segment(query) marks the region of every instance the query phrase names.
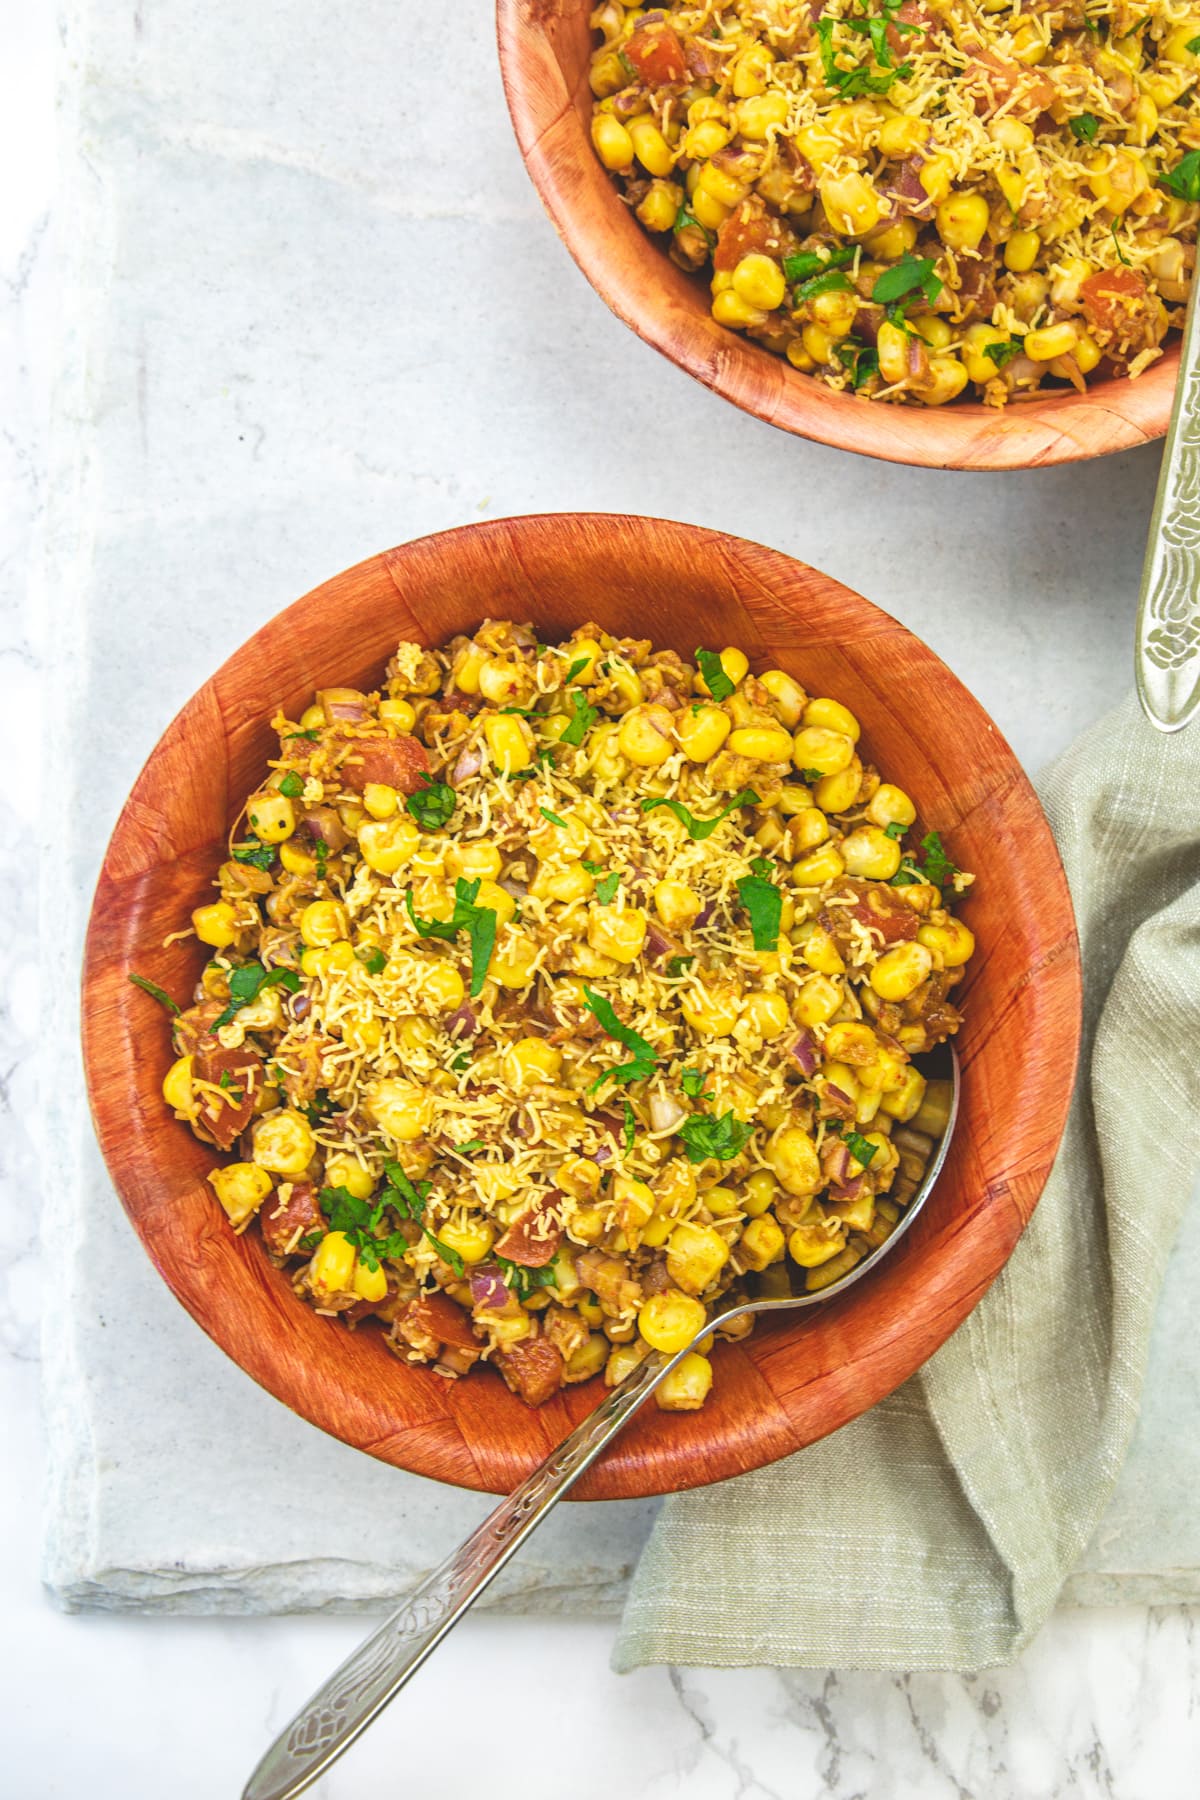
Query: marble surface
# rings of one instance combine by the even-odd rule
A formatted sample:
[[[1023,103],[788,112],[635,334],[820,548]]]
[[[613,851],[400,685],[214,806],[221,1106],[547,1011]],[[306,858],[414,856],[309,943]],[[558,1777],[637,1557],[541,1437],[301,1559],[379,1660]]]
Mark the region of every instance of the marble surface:
[[[0,1678],[6,1698],[6,1771],[22,1800],[86,1790],[99,1797],[233,1794],[268,1736],[359,1635],[355,1620],[69,1618],[49,1608],[37,1582],[42,1450],[38,1411],[39,1308],[57,1322],[83,1298],[95,1335],[143,1323],[167,1297],[154,1285],[80,1295],[71,1243],[50,1228],[39,1260],[30,1221],[39,1196],[56,1224],[61,1143],[33,1143],[35,1041],[52,1040],[42,1107],[62,1121],[72,1059],[61,992],[38,994],[32,929],[34,856],[78,816],[76,899],[136,766],[175,707],[225,652],[296,591],[381,544],[480,514],[577,505],[648,510],[720,523],[810,558],[882,601],[944,653],[1035,767],[1126,688],[1130,605],[1156,467],[1153,451],[1052,475],[966,481],[863,464],[742,420],[640,346],[595,301],[535,207],[507,134],[485,18],[464,12],[452,69],[444,18],[405,0],[337,14],[294,0],[251,19],[223,0],[203,12],[169,0],[154,9],[106,4],[64,24],[59,66],[67,75],[71,181],[54,196],[49,105],[58,41],[48,15],[0,18],[2,142],[20,176],[0,196],[0,325],[7,354],[0,452],[0,652],[6,678],[0,737],[11,770],[0,848],[9,927],[0,937],[0,1402],[8,1431],[0,1474]],[[1016,1667],[976,1677],[647,1670],[618,1680],[606,1669],[610,1626],[598,1619],[479,1619],[463,1627],[358,1751],[315,1790],[330,1800],[392,1790],[398,1765],[419,1792],[515,1796],[559,1785],[563,1745],[585,1747],[570,1785],[581,1795],[977,1796],[1102,1795],[1170,1800],[1193,1793],[1199,1670],[1188,1609],[1062,1610]],[[1178,1337],[1159,1335],[1140,1443],[1095,1555],[1096,1592],[1112,1595],[1114,1575],[1195,1578],[1187,1518],[1196,1486],[1177,1429],[1198,1365],[1182,1327],[1200,1248],[1194,1241],[1172,1271]],[[399,92],[377,45],[404,32],[436,93],[451,81],[471,129],[469,158]],[[83,1437],[116,1529],[128,1522],[112,1482],[132,1445],[94,1439]],[[252,1447],[240,1441],[223,1464],[232,1512],[246,1516]],[[41,533],[56,584],[26,588],[31,546]],[[45,714],[57,755],[43,789],[32,753]],[[89,1505],[77,1519],[83,1571],[105,1517]],[[165,1495],[159,1556],[187,1564]],[[60,268],[85,292],[54,329]],[[55,448],[47,452],[48,393],[59,364]],[[81,792],[58,788],[72,741]],[[65,929],[57,890],[48,897],[50,936]],[[55,1391],[71,1397],[73,1339]]]

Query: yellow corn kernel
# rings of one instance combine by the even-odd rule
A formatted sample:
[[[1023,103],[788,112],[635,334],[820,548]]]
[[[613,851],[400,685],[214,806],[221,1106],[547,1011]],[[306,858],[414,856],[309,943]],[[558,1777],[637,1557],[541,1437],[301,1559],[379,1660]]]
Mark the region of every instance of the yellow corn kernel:
[[[712,1387],[713,1377],[712,1365],[707,1357],[697,1352],[687,1354],[662,1380],[655,1392],[656,1403],[660,1410],[671,1411],[697,1410],[702,1407]]]
[[[254,1127],[252,1158],[259,1167],[276,1174],[295,1178],[305,1174],[316,1150],[315,1140],[306,1119],[298,1112],[289,1108],[263,1119]]]
[[[818,181],[818,192],[831,226],[841,236],[864,236],[878,224],[883,210],[879,197],[868,181],[860,174],[853,172],[836,178],[827,176]]]
[[[307,978],[313,979],[327,974],[329,969],[329,949],[306,948],[300,955],[300,970]]]
[[[810,770],[821,776],[839,773],[850,765],[854,757],[854,740],[849,734],[820,725],[806,724],[794,734],[792,746],[792,762],[802,772]]]
[[[368,1053],[377,1049],[382,1040],[382,1027],[380,1021],[373,1017],[359,1017],[351,1015],[343,1018],[341,1022],[341,1030],[342,1040],[346,1047],[358,1053]]]
[[[611,711],[626,711],[641,703],[645,694],[644,686],[636,670],[623,662],[612,660],[609,665],[608,682],[610,697],[606,703]]]
[[[717,323],[736,329],[744,329],[765,324],[769,315],[760,308],[750,305],[731,287],[716,294],[711,305],[711,313]]]
[[[988,127],[988,133],[991,139],[1007,152],[1015,155],[1031,147],[1034,142],[1034,133],[1026,123],[1008,115],[992,120]]]
[[[1009,342],[1008,334],[989,324],[978,322],[968,326],[963,337],[963,362],[970,379],[981,384],[991,380],[998,372],[997,364],[991,358],[990,351]]]
[[[371,869],[381,874],[390,875],[411,860],[420,843],[420,834],[414,822],[404,814],[399,813],[385,820],[369,820],[360,825],[358,831],[358,842],[364,860]]]
[[[349,929],[348,918],[344,907],[340,902],[328,901],[314,901],[304,908],[300,916],[299,925],[301,938],[305,945],[315,948],[328,947],[347,937]]]
[[[598,113],[593,116],[591,124],[591,135],[593,144],[599,158],[605,167],[612,171],[622,171],[629,168],[634,159],[634,145],[632,137],[624,125],[611,114]]]
[[[500,874],[502,866],[501,852],[494,844],[481,840],[469,840],[449,846],[446,853],[445,862],[447,873],[454,878],[495,880]]]
[[[909,335],[897,325],[885,319],[879,326],[877,337],[877,349],[880,373],[884,381],[889,384],[905,381],[909,374]]]
[[[817,171],[844,155],[844,147],[840,139],[820,122],[799,127],[794,137],[793,142],[810,165]]]
[[[795,885],[802,887],[820,887],[838,878],[845,870],[844,860],[837,848],[831,844],[825,844],[792,864],[792,875]]]
[[[728,741],[728,748],[731,753],[757,761],[786,764],[790,761],[793,745],[792,734],[783,728],[750,726],[733,730]]]
[[[515,716],[489,715],[484,722],[484,735],[495,767],[502,776],[519,773],[532,764],[534,747],[532,733],[524,720]]]
[[[929,200],[937,207],[950,193],[955,164],[950,156],[943,152],[930,156],[923,165],[919,173],[919,180]]]
[[[897,786],[884,782],[876,790],[867,807],[867,816],[874,824],[884,827],[895,824],[900,824],[907,828],[915,822],[916,808],[908,794]]]
[[[888,881],[900,867],[901,851],[900,844],[877,825],[859,826],[844,839],[841,845],[841,853],[848,873],[856,877]]]
[[[683,138],[684,154],[695,162],[705,161],[727,145],[730,138],[729,130],[716,118],[703,118],[692,125]]]
[[[465,997],[465,986],[462,975],[450,962],[436,962],[424,968],[420,984],[421,996],[439,1011],[445,1013],[453,1013],[461,1006]]]
[[[989,219],[989,205],[982,195],[972,191],[949,194],[936,208],[935,222],[939,235],[948,248],[958,251],[977,249],[986,232]]]
[[[824,776],[814,784],[814,801],[823,811],[830,814],[840,814],[854,805],[858,797],[862,779],[862,765],[856,755],[847,768],[834,774]]]
[[[1143,160],[1127,150],[1112,150],[1098,153],[1089,160],[1089,170],[1086,179],[1094,195],[1111,215],[1120,217],[1149,186],[1150,182]]]
[[[1080,257],[1068,257],[1055,266],[1054,278],[1049,291],[1050,298],[1056,307],[1066,308],[1079,306],[1081,285],[1095,272],[1095,266],[1090,260]]]
[[[762,141],[768,138],[772,130],[785,123],[788,111],[788,99],[779,89],[764,94],[749,96],[739,102],[734,111],[734,120],[737,129],[743,138],[753,141]]]
[[[587,940],[592,949],[618,963],[625,964],[636,961],[644,945],[647,929],[647,917],[641,909],[593,906],[589,911],[587,930]]]
[[[304,731],[319,730],[325,726],[327,722],[324,709],[320,704],[313,704],[305,710],[299,722]]]
[[[711,1286],[729,1258],[730,1250],[725,1240],[712,1226],[686,1221],[676,1226],[667,1244],[666,1256],[668,1273],[677,1287],[687,1293],[700,1294]]]
[[[690,209],[697,221],[709,231],[716,232],[729,215],[731,208],[718,200],[702,186],[697,186],[691,196]]]
[[[296,815],[291,801],[286,795],[273,790],[265,790],[254,794],[247,803],[247,816],[254,834],[264,843],[280,843],[292,836],[296,828]]]
[[[702,900],[692,889],[682,882],[666,880],[658,882],[653,891],[653,904],[660,920],[669,930],[685,928],[697,917],[702,908]]]
[[[742,1266],[748,1270],[761,1271],[770,1264],[782,1259],[785,1252],[785,1234],[774,1218],[769,1216],[760,1216],[751,1219],[745,1229],[737,1247],[738,1258]]]
[[[238,934],[237,915],[235,908],[229,902],[219,901],[194,910],[191,916],[193,927],[200,941],[218,949],[224,949],[234,943]]]
[[[544,898],[556,901],[561,904],[571,904],[591,896],[595,887],[595,879],[583,865],[582,861],[572,861],[556,871],[545,869],[539,871],[530,887],[530,892],[537,898]]]
[[[888,158],[906,157],[920,150],[928,139],[930,126],[927,120],[901,114],[893,114],[884,118],[878,132],[878,143],[880,151]]]
[[[193,1059],[189,1054],[181,1057],[172,1064],[162,1084],[162,1093],[167,1104],[177,1113],[190,1117],[195,1111],[192,1082]]]
[[[855,715],[841,703],[828,697],[815,697],[807,702],[803,714],[803,725],[818,728],[846,736],[856,745],[861,733],[861,727]],[[836,772],[830,769],[822,772]]]
[[[282,867],[289,873],[300,875],[310,875],[316,872],[317,865],[315,857],[302,849],[292,840],[280,844],[279,856]]]
[[[760,40],[751,43],[737,57],[733,66],[732,81],[733,93],[737,98],[742,99],[762,93],[766,86],[767,75],[774,62],[774,55],[768,46]]]
[[[795,1015],[799,1023],[810,1027],[826,1024],[840,1008],[843,1000],[843,989],[838,982],[823,974],[819,974],[806,981],[800,989],[795,1001]]]
[[[1071,354],[1081,374],[1086,376],[1096,368],[1102,357],[1102,351],[1094,338],[1088,333],[1082,333],[1078,338]]]
[[[706,1321],[705,1309],[699,1301],[684,1293],[668,1289],[650,1296],[638,1313],[638,1329],[641,1336],[652,1348],[669,1355],[685,1349],[703,1331]]]
[[[678,717],[675,732],[685,757],[689,763],[707,763],[720,749],[730,732],[730,713],[723,713],[719,706],[703,706],[696,711],[687,706]]]
[[[790,1017],[786,999],[781,993],[764,991],[751,995],[742,1010],[742,1019],[761,1037],[768,1040],[779,1036],[787,1027]]]
[[[236,1226],[242,1224],[254,1214],[273,1190],[272,1180],[266,1170],[252,1163],[238,1162],[213,1170],[207,1178],[230,1221]]]
[[[1041,242],[1038,232],[1031,230],[1023,229],[1014,232],[1007,241],[1004,250],[1004,259],[1006,267],[1011,271],[1017,273],[1024,273],[1032,269],[1041,249]]]
[[[465,1264],[473,1264],[483,1261],[490,1253],[495,1241],[495,1227],[480,1214],[472,1214],[457,1223],[447,1220],[437,1228],[436,1234],[445,1245],[460,1256]]]
[[[816,972],[827,975],[844,974],[845,964],[833,939],[825,928],[815,924],[804,940],[800,950],[801,959]]]
[[[928,948],[916,941],[896,945],[882,955],[871,970],[870,979],[872,988],[883,999],[896,1002],[904,1001],[928,978],[933,966],[933,958]]]
[[[580,1383],[591,1379],[600,1373],[609,1354],[610,1346],[609,1340],[600,1332],[594,1332],[567,1357],[563,1371],[563,1380],[568,1384]]]
[[[833,357],[835,340],[825,328],[815,323],[808,323],[802,327],[801,342],[806,355],[814,366],[830,364]]]
[[[395,1141],[401,1143],[416,1142],[430,1126],[433,1112],[432,1099],[425,1089],[403,1078],[388,1077],[375,1081],[367,1091],[366,1103],[369,1114],[384,1133]]]
[[[788,1237],[788,1251],[793,1260],[807,1268],[815,1268],[830,1260],[840,1252],[845,1242],[845,1227],[831,1219],[801,1224],[794,1228]]]
[[[1076,326],[1069,321],[1063,321],[1029,332],[1024,339],[1024,353],[1032,360],[1038,362],[1048,362],[1059,356],[1069,354],[1076,344],[1078,335]]]
[[[651,184],[646,194],[636,207],[636,215],[645,228],[658,232],[667,232],[675,226],[683,199],[683,190],[677,183],[656,179]]]
[[[717,1185],[704,1190],[702,1197],[705,1208],[713,1218],[725,1218],[734,1216],[740,1213],[741,1209],[739,1196],[734,1189],[723,1185]]]
[[[1028,66],[1033,66],[1042,62],[1047,55],[1049,46],[1046,39],[1031,20],[1016,26],[1012,36],[1013,53],[1018,61]]]
[[[806,700],[804,690],[795,679],[783,670],[773,669],[765,672],[760,678],[761,683],[771,696],[782,723],[790,732],[798,726]]]
[[[476,903],[479,907],[490,909],[496,913],[499,926],[507,925],[513,918],[518,907],[515,898],[491,879],[481,879],[476,898]]]
[[[674,165],[674,157],[671,147],[652,118],[646,114],[629,121],[627,130],[636,157],[650,176],[664,177],[669,175]]]
[[[356,962],[353,945],[345,938],[340,938],[327,948],[325,969],[345,971],[354,967]]]
[[[956,356],[939,356],[931,359],[929,377],[915,392],[921,404],[929,406],[943,405],[958,397],[966,385],[968,378],[967,369]]]
[[[814,1141],[806,1130],[798,1126],[787,1126],[775,1133],[768,1146],[767,1159],[780,1184],[788,1194],[799,1197],[815,1194],[825,1183]]]
[[[488,968],[488,974],[504,988],[514,990],[527,986],[532,979],[539,951],[532,939],[517,931],[511,930],[499,935]]]
[[[762,253],[755,252],[742,257],[733,271],[732,288],[747,305],[768,312],[776,310],[784,302],[786,286],[783,270],[772,258]]]
[[[387,784],[367,783],[363,791],[363,804],[367,813],[375,820],[384,820],[391,817],[397,810],[399,798],[396,789]]]
[[[673,715],[666,707],[653,705],[636,705],[623,716],[619,726],[617,740],[620,751],[636,767],[656,767],[666,761],[674,751],[673,735]]]
[[[343,1187],[355,1198],[366,1199],[375,1191],[375,1178],[355,1157],[334,1152],[326,1157],[324,1176],[326,1185],[333,1187]]]
[[[940,956],[942,966],[949,968],[960,967],[966,963],[974,952],[975,944],[974,935],[962,921],[949,916],[944,922],[924,924],[918,929],[917,942]]]
[[[688,990],[681,999],[681,1011],[685,1020],[694,1031],[702,1035],[719,1037],[731,1035],[740,1017],[740,998],[733,988],[713,986],[703,990],[703,997],[697,1000],[694,991]]]
[[[792,817],[787,830],[789,853],[793,858],[800,859],[807,852],[826,842],[831,834],[827,816],[817,807],[810,805],[800,810]]]
[[[415,709],[408,700],[400,698],[385,698],[379,702],[379,718],[394,725],[401,734],[411,733],[415,722]]]
[[[760,1169],[754,1171],[746,1180],[742,1203],[742,1211],[750,1218],[757,1218],[768,1211],[775,1199],[778,1191],[774,1177],[769,1170]]]
[[[843,1021],[830,1026],[823,1047],[827,1056],[836,1062],[844,1062],[853,1066],[861,1067],[870,1063],[880,1050],[880,1043],[871,1026],[861,1021]]]
[[[880,1101],[880,1111],[899,1122],[907,1122],[913,1118],[921,1106],[926,1090],[926,1078],[915,1068],[908,1066],[905,1070],[901,1084],[898,1088],[882,1093]]]
[[[527,1037],[518,1040],[504,1053],[503,1064],[506,1078],[512,1087],[520,1092],[537,1085],[556,1081],[562,1066],[562,1051],[542,1038]]]
[[[352,1290],[359,1300],[375,1303],[386,1298],[388,1291],[387,1275],[381,1264],[370,1270],[360,1258],[355,1263],[352,1279]]]
[[[323,1237],[314,1254],[309,1271],[309,1281],[312,1294],[318,1301],[353,1292],[356,1257],[354,1247],[342,1231],[331,1231]]]

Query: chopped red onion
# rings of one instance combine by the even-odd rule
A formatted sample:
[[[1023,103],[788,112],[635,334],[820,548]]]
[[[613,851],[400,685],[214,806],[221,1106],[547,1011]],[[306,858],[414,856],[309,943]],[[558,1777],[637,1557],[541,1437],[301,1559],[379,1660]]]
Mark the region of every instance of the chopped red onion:
[[[649,1100],[649,1112],[652,1129],[657,1132],[671,1132],[687,1116],[684,1108],[668,1094],[656,1093]]]
[[[494,1266],[480,1266],[472,1271],[469,1283],[473,1305],[493,1310],[504,1309],[510,1298],[509,1290],[499,1269]]]
[[[478,747],[464,749],[455,763],[451,778],[452,785],[457,786],[478,774],[482,766],[482,753]]]
[[[814,1075],[819,1063],[818,1047],[815,1040],[807,1029],[802,1029],[789,1048],[789,1052],[807,1078]]]

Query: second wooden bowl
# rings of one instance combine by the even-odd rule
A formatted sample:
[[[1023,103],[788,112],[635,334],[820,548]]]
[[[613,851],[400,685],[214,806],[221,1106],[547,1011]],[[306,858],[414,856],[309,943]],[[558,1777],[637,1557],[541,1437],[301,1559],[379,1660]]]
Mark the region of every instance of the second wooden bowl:
[[[691,1487],[761,1466],[833,1431],[903,1382],[963,1320],[1005,1262],[1036,1203],[1058,1145],[1072,1088],[1079,1032],[1079,965],[1071,904],[1055,847],[1031,786],[990,718],[940,661],[897,622],[836,582],[774,551],[708,530],[640,518],[566,514],[467,526],[385,552],[325,583],[273,619],[209,680],[174,720],[151,755],[118,822],[100,874],[86,948],[83,989],[84,1055],[97,1134],[118,1192],[154,1263],[192,1316],[252,1377],[303,1416],[353,1445],[406,1469],[468,1487],[509,1492],[598,1400],[599,1383],[570,1388],[534,1413],[487,1367],[457,1383],[393,1358],[374,1324],[352,1333],[300,1303],[254,1232],[235,1238],[204,1179],[215,1158],[163,1105],[159,1086],[170,1059],[167,1018],[127,981],[134,970],[181,998],[191,992],[207,954],[195,941],[163,945],[204,899],[244,796],[256,786],[276,743],[267,723],[278,706],[294,717],[324,685],[374,687],[401,637],[434,646],[492,616],[532,621],[546,639],[587,621],[691,655],[697,646],[741,645],[756,670],[781,665],[813,692],[843,699],[863,721],[863,753],[917,798],[921,826],[943,831],[958,861],[978,874],[967,913],[980,945],[960,1038],[964,1097],[950,1159],[925,1209],[878,1274],[822,1308],[716,1349],[714,1396],[699,1414],[642,1413],[575,1490],[580,1498],[629,1497]]]
[[[641,338],[716,392],[751,414],[798,436],[896,462],[940,468],[987,470],[1032,468],[1104,455],[1163,437],[1168,427],[1179,364],[1178,341],[1138,380],[1111,379],[1090,384],[1084,396],[1070,389],[1054,390],[999,411],[970,400],[935,408],[874,403],[829,389],[747,338],[713,321],[707,282],[681,271],[632,216],[594,152],[588,135],[593,101],[587,78],[593,38],[588,22],[593,0],[496,0],[501,72],[519,145],[532,180],[568,250],[601,297]]]

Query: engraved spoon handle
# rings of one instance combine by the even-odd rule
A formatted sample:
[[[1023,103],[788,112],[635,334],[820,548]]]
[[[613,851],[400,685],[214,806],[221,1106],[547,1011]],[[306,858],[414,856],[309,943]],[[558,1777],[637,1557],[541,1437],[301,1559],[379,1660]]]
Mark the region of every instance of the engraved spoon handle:
[[[1179,373],[1171,421],[1166,439],[1143,573],[1137,625],[1136,673],[1139,699],[1150,723],[1167,734],[1185,728],[1200,710],[1200,331],[1195,330],[1196,296],[1200,281],[1195,279],[1181,349]]]
[[[560,1446],[464,1541],[341,1666],[286,1727],[258,1765],[244,1791],[243,1800],[290,1800],[309,1786],[359,1736],[423,1662],[524,1541],[652,1393],[678,1357],[652,1352],[592,1411]]]

